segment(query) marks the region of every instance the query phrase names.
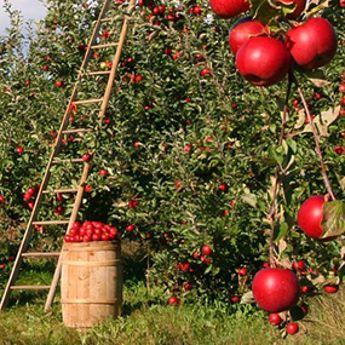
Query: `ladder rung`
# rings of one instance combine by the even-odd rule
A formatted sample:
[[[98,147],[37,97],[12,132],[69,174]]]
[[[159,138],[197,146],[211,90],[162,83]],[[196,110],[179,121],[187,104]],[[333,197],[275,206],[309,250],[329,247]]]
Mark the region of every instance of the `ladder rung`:
[[[79,104],[86,104],[99,103],[103,101],[103,98],[98,98],[100,99],[94,99],[82,100],[74,101],[74,104],[78,105]]]
[[[63,134],[80,133],[90,132],[94,131],[92,129],[82,128],[78,128],[76,129],[71,129],[62,131]]]
[[[16,286],[11,286],[10,289],[13,290],[48,290],[50,289],[50,285],[18,285]]]
[[[54,220],[50,221],[37,221],[31,223],[34,225],[59,225],[68,224],[69,222],[69,220]]]
[[[67,189],[63,189],[47,190],[43,191],[43,194],[53,194],[62,193],[60,194],[69,193],[77,193],[78,191],[78,189],[72,188],[65,188]]]
[[[25,252],[27,253],[22,253],[22,257],[29,258],[39,258],[59,257],[60,253],[61,252]]]
[[[53,159],[53,164],[57,164],[70,163],[80,163],[84,162],[83,159],[79,158],[77,159],[67,159],[61,160],[57,159]]]
[[[84,75],[89,76],[106,75],[109,75],[111,71],[109,70],[107,71],[98,71],[88,72],[84,73]]]
[[[95,45],[91,46],[91,49],[99,49],[103,48],[114,47],[118,45],[118,43],[109,43],[105,44]]]

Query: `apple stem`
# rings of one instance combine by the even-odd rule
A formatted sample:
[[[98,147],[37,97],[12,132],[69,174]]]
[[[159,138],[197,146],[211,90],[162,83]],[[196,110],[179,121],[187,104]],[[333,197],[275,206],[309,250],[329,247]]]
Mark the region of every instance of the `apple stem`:
[[[271,233],[269,247],[269,262],[271,267],[275,267],[275,251],[274,234],[275,222],[277,207],[277,198],[279,187],[281,180],[281,170],[279,165],[277,163],[275,170],[275,177],[272,194],[272,201],[268,217],[271,221]],[[292,81],[293,81],[291,73],[289,73],[288,78],[288,85],[284,104],[283,111],[281,119],[281,126],[279,140],[279,145],[281,145],[284,139],[285,135],[285,131],[287,123],[288,105],[292,87]]]
[[[320,137],[318,133],[315,125],[311,116],[306,100],[303,92],[298,83],[297,79],[293,76],[294,82],[296,84],[299,95],[303,104],[304,109],[305,109],[308,121],[311,126],[312,131],[316,147],[316,152],[319,157],[321,172],[326,189],[332,201],[336,199],[329,178],[328,178],[326,165],[324,161],[323,156],[321,149],[320,142]]]

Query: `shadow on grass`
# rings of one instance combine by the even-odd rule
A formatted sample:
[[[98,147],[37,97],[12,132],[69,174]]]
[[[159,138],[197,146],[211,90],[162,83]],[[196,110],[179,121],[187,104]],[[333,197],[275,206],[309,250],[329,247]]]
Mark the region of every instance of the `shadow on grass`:
[[[158,298],[153,298],[152,299],[138,302],[136,303],[130,303],[124,302],[122,308],[122,316],[125,318],[129,317],[132,314],[136,311],[140,310],[144,307],[149,307],[153,305],[157,305],[161,304]]]

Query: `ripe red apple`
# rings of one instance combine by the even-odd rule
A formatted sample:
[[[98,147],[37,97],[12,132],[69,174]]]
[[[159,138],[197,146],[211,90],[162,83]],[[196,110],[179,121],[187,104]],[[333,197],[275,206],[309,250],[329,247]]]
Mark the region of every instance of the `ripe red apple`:
[[[215,14],[222,18],[231,18],[249,10],[250,6],[250,2],[247,0],[210,0],[210,4],[211,8]]]
[[[86,193],[91,193],[92,191],[92,186],[90,185],[85,185],[84,190]]]
[[[339,288],[337,285],[327,285],[323,287],[323,290],[327,293],[332,294],[337,292]]]
[[[311,18],[304,23],[289,30],[286,35],[286,45],[296,64],[303,69],[310,70],[315,69],[328,64],[333,58],[337,49],[337,40],[335,32],[329,21],[323,18]]]
[[[58,88],[64,87],[62,86],[64,85],[63,81],[59,80],[55,82],[55,86]]]
[[[306,294],[310,293],[311,289],[311,287],[307,285],[304,285],[300,287],[300,291],[302,294]]]
[[[24,150],[24,147],[20,146],[18,146],[18,148],[17,146],[15,150],[16,152],[16,153],[20,155],[23,154]]]
[[[304,260],[299,260],[295,262],[294,261],[292,265],[295,270],[298,271],[303,271],[307,268],[306,267]]]
[[[235,304],[235,303],[239,303],[241,301],[241,297],[237,295],[233,295],[235,296],[231,296],[230,301]]]
[[[218,186],[218,190],[225,193],[226,192],[228,191],[228,185],[226,183],[222,183]]]
[[[58,205],[54,210],[54,215],[58,216],[63,214],[65,210],[63,206],[62,205]]]
[[[99,171],[99,175],[103,177],[106,177],[108,175],[108,171],[106,169],[102,169]]]
[[[190,269],[190,264],[187,262],[180,263],[182,262],[178,263],[177,262],[176,268],[181,271],[184,272],[188,272]]]
[[[4,204],[6,200],[6,198],[2,195],[0,195],[0,204]]]
[[[127,226],[126,229],[127,232],[133,232],[135,229],[135,225],[133,224],[131,224]]]
[[[286,332],[291,335],[292,335],[296,334],[299,330],[299,325],[295,322],[291,322],[286,325]]]
[[[268,37],[252,37],[238,50],[236,57],[236,66],[242,76],[251,83],[258,86],[269,86],[280,82],[286,75],[290,67],[291,61],[290,55],[288,51],[284,46],[282,42],[276,39]]]
[[[188,291],[192,290],[193,286],[190,282],[185,282],[183,285],[183,287],[184,291]]]
[[[307,199],[301,206],[298,212],[297,220],[299,227],[303,230],[305,234],[313,238],[318,238],[322,235],[323,231],[321,224],[323,217],[323,206],[325,201],[323,195],[316,195],[318,196],[313,196]]]
[[[339,146],[341,145],[338,145],[334,146],[334,150],[333,148],[334,153],[338,154],[336,155],[341,155],[345,153],[345,147]]]
[[[294,10],[293,12],[285,16],[289,19],[295,19],[304,11],[306,4],[306,0],[278,0],[278,2],[280,2],[283,4],[287,5],[291,5],[293,4],[295,9]]]
[[[268,36],[268,30],[267,26],[262,23],[258,20],[247,19],[246,21],[241,21],[234,25],[229,34],[228,40],[231,51],[236,55],[237,52],[243,44],[247,42],[250,38],[260,36]]]
[[[268,319],[270,324],[274,325],[275,326],[280,325],[282,321],[282,319],[278,313],[271,313],[270,315],[269,313],[269,317]]]
[[[83,153],[82,160],[85,162],[89,162],[91,158],[91,154],[87,153],[85,153],[84,155]]]
[[[209,68],[205,68],[201,70],[199,74],[200,74],[200,76],[204,77],[209,75],[211,72]]]
[[[241,276],[246,276],[247,274],[247,268],[245,267],[241,267],[238,271],[238,275]]]
[[[171,305],[175,306],[180,304],[180,300],[179,298],[175,296],[171,296],[168,300],[168,304]]]
[[[261,269],[255,276],[253,280],[252,287],[254,298],[260,308],[269,312],[275,313],[290,309],[297,303],[299,295],[299,284],[296,275],[290,270],[278,268],[269,268],[265,269]]]
[[[211,247],[207,245],[203,245],[201,249],[201,253],[206,256],[208,256],[212,255],[213,251]]]

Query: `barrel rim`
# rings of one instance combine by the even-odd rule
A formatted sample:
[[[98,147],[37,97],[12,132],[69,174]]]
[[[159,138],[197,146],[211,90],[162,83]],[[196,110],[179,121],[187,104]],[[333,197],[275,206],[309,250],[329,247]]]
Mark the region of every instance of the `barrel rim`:
[[[64,243],[63,248],[64,250],[69,249],[77,250],[80,249],[89,249],[95,247],[98,249],[101,248],[105,248],[103,249],[110,248],[116,248],[120,246],[121,242],[120,240],[116,240],[114,241],[100,241],[80,242],[72,242]]]

